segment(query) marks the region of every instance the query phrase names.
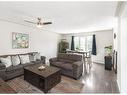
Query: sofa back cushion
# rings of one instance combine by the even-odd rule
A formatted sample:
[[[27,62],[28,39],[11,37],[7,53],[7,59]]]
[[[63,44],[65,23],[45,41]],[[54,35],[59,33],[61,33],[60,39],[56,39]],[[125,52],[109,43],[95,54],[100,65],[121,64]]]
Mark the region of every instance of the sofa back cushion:
[[[9,56],[5,57],[1,57],[0,59],[2,63],[6,66],[6,68],[11,66],[12,64],[11,57]]]
[[[73,60],[63,59],[58,59],[58,61],[66,63],[73,63],[74,61]]]
[[[74,61],[82,61],[82,55],[75,54],[65,53],[59,53],[58,55],[58,59],[62,59]]]
[[[20,59],[18,55],[13,56],[10,58],[12,58],[12,62],[13,66],[19,65],[20,63]]]
[[[21,62],[21,64],[30,63],[29,55],[27,54],[23,54],[25,55],[19,55]]]

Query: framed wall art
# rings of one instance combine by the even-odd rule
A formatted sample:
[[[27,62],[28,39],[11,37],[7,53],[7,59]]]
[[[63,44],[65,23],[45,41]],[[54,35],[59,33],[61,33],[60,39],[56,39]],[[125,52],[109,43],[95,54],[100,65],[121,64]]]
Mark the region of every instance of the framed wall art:
[[[12,35],[12,48],[14,49],[27,48],[29,47],[29,35],[27,34],[21,33],[17,33],[13,32]]]

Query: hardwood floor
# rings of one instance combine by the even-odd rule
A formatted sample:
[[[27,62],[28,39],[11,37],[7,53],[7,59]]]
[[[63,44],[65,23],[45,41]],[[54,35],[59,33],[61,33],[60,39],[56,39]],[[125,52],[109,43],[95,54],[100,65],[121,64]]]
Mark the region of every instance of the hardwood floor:
[[[116,75],[113,71],[109,71],[104,69],[104,65],[98,63],[97,65],[97,63],[93,63],[92,67],[89,73],[84,75],[84,76],[81,77],[78,81],[82,82],[83,84],[84,82],[84,86],[81,93],[119,93],[119,92],[116,80],[117,79]]]
[[[109,71],[104,69],[104,65],[95,63],[93,63],[92,67],[89,73],[84,75],[85,76],[83,76],[78,80],[73,79],[73,78],[66,77],[64,78],[68,80],[58,85],[52,89],[49,93],[75,93],[77,90],[77,92],[82,94],[85,93],[90,93],[94,94],[99,93],[119,93],[119,91],[117,86],[116,77],[116,73],[115,75],[114,71]],[[16,89],[20,90],[17,92],[33,93],[43,93],[43,92],[39,90],[39,92],[37,88],[35,90],[35,87],[28,85],[27,86],[28,82],[24,83],[24,80],[19,78],[16,78],[16,79],[8,81],[8,83],[11,87],[15,88],[16,92],[17,91]],[[73,84],[77,83],[76,84],[76,85]],[[19,84],[21,85],[16,85]],[[83,84],[81,84],[82,82]],[[25,85],[26,83],[26,87]],[[81,86],[83,85],[83,87]]]

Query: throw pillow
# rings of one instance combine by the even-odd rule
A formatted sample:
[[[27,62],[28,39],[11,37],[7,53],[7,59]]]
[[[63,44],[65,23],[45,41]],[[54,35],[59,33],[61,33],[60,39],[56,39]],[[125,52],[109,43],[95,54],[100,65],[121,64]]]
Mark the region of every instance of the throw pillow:
[[[5,58],[1,57],[0,59],[2,63],[6,66],[6,68],[11,66],[12,65],[11,58],[10,56],[9,56]]]
[[[29,56],[30,60],[31,61],[35,61],[34,55],[30,54]]]
[[[13,66],[19,65],[20,64],[20,60],[18,55],[14,56],[12,56],[12,62]]]
[[[30,63],[29,55],[19,55],[21,62],[21,64]]]
[[[40,53],[36,53],[34,57],[34,59],[39,60],[41,60],[41,56]]]

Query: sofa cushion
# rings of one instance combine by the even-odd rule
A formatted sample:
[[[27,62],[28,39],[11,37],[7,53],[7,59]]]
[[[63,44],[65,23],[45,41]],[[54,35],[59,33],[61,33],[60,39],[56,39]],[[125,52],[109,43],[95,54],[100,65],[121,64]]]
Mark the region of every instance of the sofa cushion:
[[[23,64],[24,67],[29,66],[34,64],[36,63],[31,62],[29,63]]]
[[[40,60],[35,60],[37,61],[32,61],[32,63],[39,64],[37,63],[42,63],[42,61]]]
[[[13,66],[9,66],[11,67],[7,67],[6,70],[7,71],[13,71]]]
[[[60,62],[71,63],[75,62],[72,60],[63,59],[58,59]]]
[[[59,53],[58,55],[58,59],[65,59],[75,61],[81,61],[82,59],[82,55],[76,54],[64,53]]]
[[[72,64],[68,63],[63,63],[61,66],[61,68],[63,68],[67,70],[72,70],[73,69]]]
[[[2,63],[6,66],[6,68],[11,66],[12,64],[11,57],[9,56],[5,57],[6,58],[2,57],[0,59]]]
[[[0,63],[0,70],[7,68],[6,67],[4,64]]]
[[[30,63],[29,55],[19,55],[21,61],[21,65],[22,64]]]
[[[15,65],[17,66],[13,66],[13,70],[15,71],[18,70],[23,69],[23,65]]]
[[[13,66],[19,65],[20,63],[20,59],[18,55],[14,56],[12,56],[12,62]]]
[[[64,69],[71,70],[73,69],[72,64],[63,62],[56,61],[58,62],[53,62],[52,64],[56,66]]]
[[[56,61],[58,62],[52,62],[52,66],[53,65],[60,67],[62,63],[63,65],[63,62]]]
[[[17,65],[15,66],[11,66],[6,68],[6,71],[9,72],[17,70],[23,69],[23,66],[21,65]]]

